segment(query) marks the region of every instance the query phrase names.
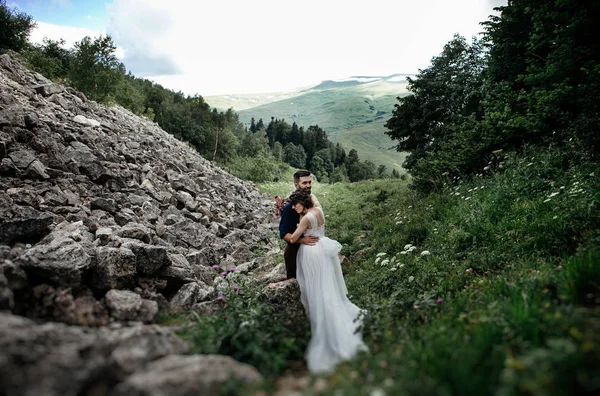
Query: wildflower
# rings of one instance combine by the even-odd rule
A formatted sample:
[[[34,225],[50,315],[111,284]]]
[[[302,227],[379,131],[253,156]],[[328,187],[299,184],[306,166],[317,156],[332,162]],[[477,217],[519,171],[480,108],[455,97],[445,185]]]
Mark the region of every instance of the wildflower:
[[[485,171],[488,171],[490,168],[490,166],[486,166],[482,169]]]
[[[403,224],[403,221],[398,221],[397,220],[396,225],[400,225]]]
[[[408,279],[409,283],[410,282],[414,281],[414,276],[410,276]]]
[[[437,301],[435,302],[439,304],[443,302],[443,298],[439,298],[436,300]]]
[[[559,194],[559,192],[555,192],[551,193],[548,197],[549,198],[551,198]]]
[[[472,268],[469,268],[465,270],[466,274],[468,274],[472,273],[473,269],[472,271]]]
[[[389,260],[387,259],[384,260],[380,262],[382,263],[379,265],[383,266],[387,265],[389,262]]]
[[[556,215],[552,217],[554,218],[552,219],[556,219],[559,217]]]
[[[409,252],[405,250],[405,251],[400,252],[400,254],[405,255]]]
[[[405,265],[406,264],[401,264],[400,263],[399,268],[403,268]]]
[[[549,198],[545,199],[543,202],[545,203],[551,201],[551,199]]]
[[[380,388],[374,388],[369,394],[369,396],[385,396],[386,394],[384,390]]]
[[[404,246],[404,249],[405,251],[410,249],[413,245],[412,244],[408,244]]]
[[[232,273],[236,271],[236,269],[232,267],[232,268],[229,269],[229,272],[233,272]]]
[[[427,250],[425,250],[421,252],[421,256],[426,256],[432,254]]]
[[[411,246],[408,250],[409,253],[417,249],[416,246]]]
[[[216,270],[218,270],[220,268],[219,265],[215,264],[216,265],[212,265],[212,268]]]
[[[233,289],[236,293],[239,289],[239,286],[236,284],[234,284]]]
[[[390,271],[396,271],[397,269],[397,267],[392,267],[391,266]]]
[[[381,259],[381,257],[377,257],[375,261],[375,264],[379,264],[379,263]]]
[[[224,300],[223,296],[220,295],[217,297],[217,301],[223,301]]]
[[[472,198],[470,197],[466,197],[465,200],[469,200]]]
[[[223,277],[227,276],[227,271],[223,271],[222,273],[221,271],[221,274]]]
[[[386,255],[386,254],[385,252],[381,252],[377,254],[376,257],[381,257]]]

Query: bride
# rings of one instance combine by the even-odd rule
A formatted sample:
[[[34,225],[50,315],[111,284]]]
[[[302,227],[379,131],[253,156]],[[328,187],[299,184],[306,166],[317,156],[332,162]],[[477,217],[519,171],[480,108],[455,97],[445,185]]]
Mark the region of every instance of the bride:
[[[310,318],[311,330],[311,339],[305,354],[309,371],[317,373],[331,371],[338,362],[351,359],[357,352],[369,350],[362,340],[362,334],[357,330],[361,325],[360,314],[362,310],[347,299],[347,291],[338,255],[342,245],[324,235],[324,213],[320,207],[314,207],[310,195],[301,190],[296,190],[288,199],[294,209],[301,217],[299,225],[290,240],[294,244],[303,234],[319,236],[319,241],[314,245],[301,245],[297,255],[297,280],[300,286],[302,302]]]

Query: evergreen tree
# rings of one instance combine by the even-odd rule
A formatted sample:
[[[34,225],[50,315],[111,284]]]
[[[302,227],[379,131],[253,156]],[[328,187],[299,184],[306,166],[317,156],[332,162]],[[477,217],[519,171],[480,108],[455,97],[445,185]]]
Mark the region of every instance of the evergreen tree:
[[[292,143],[288,143],[284,148],[283,153],[283,160],[292,166],[296,168],[305,168],[307,160],[305,151],[302,146],[296,145]]]

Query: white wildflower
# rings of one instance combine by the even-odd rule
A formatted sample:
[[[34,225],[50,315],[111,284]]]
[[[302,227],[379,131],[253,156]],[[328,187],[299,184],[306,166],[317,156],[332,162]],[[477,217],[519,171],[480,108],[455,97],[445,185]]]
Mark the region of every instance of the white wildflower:
[[[471,197],[466,197],[465,200],[466,201],[471,199]]]
[[[404,250],[406,250],[410,249],[413,245],[412,244],[408,244],[404,246]]]
[[[374,388],[374,389],[370,391],[369,396],[386,396],[386,392],[381,388]]]
[[[401,264],[400,263],[399,268],[403,268],[405,265],[406,264]]]
[[[549,198],[545,199],[543,202],[545,203],[551,201],[551,199]]]
[[[418,248],[415,246],[411,246],[408,250],[408,252],[412,252]]]
[[[376,257],[381,257],[386,255],[386,254],[385,252],[381,252],[377,254]]]
[[[409,283],[410,282],[414,281],[414,276],[410,276],[408,279]]]
[[[432,254],[427,250],[425,250],[421,252],[421,256],[426,256]]]
[[[384,260],[380,262],[382,263],[379,265],[383,266],[387,265],[389,262],[389,260],[387,259]]]
[[[398,221],[394,224],[399,225],[403,224],[403,221]]]
[[[559,195],[559,192],[555,192],[551,193],[548,197],[549,198],[551,198],[557,195]]]
[[[404,251],[400,252],[400,254],[405,255],[409,252],[407,251]]]
[[[392,267],[391,266],[390,271],[396,271],[397,269],[397,267]]]
[[[381,259],[381,257],[377,257],[375,261],[375,264],[379,264],[379,263]]]
[[[552,219],[556,219],[559,217],[556,215],[552,217],[554,218]]]

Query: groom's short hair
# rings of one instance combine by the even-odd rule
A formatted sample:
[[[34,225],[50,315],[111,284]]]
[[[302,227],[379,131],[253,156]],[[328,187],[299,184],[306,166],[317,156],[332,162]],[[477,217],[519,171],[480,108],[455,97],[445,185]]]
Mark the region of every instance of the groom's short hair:
[[[301,177],[311,176],[311,172],[310,171],[301,169],[296,171],[293,176],[294,178],[294,183],[298,183],[299,182]]]

